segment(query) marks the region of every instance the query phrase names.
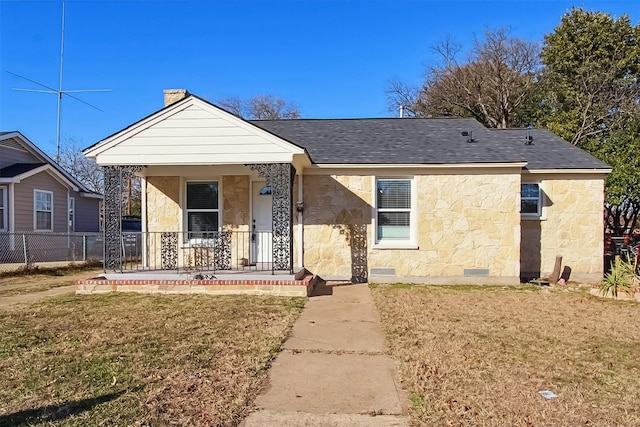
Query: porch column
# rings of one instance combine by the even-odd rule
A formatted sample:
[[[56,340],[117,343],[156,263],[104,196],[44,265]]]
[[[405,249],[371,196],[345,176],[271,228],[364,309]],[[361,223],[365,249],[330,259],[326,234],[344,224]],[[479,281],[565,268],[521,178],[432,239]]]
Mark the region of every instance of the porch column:
[[[122,223],[123,191],[128,180],[137,172],[142,171],[142,166],[103,166],[104,189],[103,216],[103,242],[104,246],[103,263],[104,270],[121,270],[122,266],[121,227]]]
[[[272,241],[273,263],[272,270],[286,270],[293,271],[293,221],[292,217],[293,207],[293,180],[295,171],[292,165],[288,163],[276,163],[272,164],[254,164],[246,165],[252,170],[257,171],[259,176],[265,178],[266,185],[271,187],[272,195]]]

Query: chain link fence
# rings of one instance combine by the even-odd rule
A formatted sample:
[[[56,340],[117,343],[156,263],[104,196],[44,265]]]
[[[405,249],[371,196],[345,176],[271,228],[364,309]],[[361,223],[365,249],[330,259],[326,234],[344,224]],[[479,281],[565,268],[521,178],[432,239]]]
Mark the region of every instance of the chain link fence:
[[[44,233],[28,232],[8,233],[0,232],[0,269],[7,270],[24,266],[29,267],[42,263],[57,262],[84,262],[92,260],[101,260],[103,256],[103,238],[102,233],[74,233],[70,234],[60,233]]]

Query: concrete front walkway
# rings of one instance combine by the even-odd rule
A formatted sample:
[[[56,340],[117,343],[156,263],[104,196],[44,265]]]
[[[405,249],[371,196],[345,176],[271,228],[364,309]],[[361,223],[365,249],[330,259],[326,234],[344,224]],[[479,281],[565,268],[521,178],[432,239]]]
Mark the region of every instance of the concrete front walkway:
[[[284,344],[284,349],[275,360],[269,372],[270,387],[255,400],[259,410],[253,413],[241,424],[245,427],[272,426],[408,426],[408,419],[401,414],[407,401],[398,384],[393,361],[385,354],[385,341],[380,328],[378,315],[368,285],[321,286],[308,301],[301,315],[294,325],[291,336]]]

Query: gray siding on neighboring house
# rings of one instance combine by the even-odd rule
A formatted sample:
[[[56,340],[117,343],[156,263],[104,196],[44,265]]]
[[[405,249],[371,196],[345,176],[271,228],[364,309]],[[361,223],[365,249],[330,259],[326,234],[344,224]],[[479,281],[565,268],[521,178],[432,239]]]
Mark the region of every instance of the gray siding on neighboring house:
[[[53,231],[64,233],[68,231],[68,210],[67,206],[68,194],[67,188],[60,183],[47,172],[44,171],[23,180],[14,186],[15,192],[14,198],[15,208],[15,231],[34,231],[34,190],[41,190],[53,192]]]
[[[38,163],[42,161],[23,149],[17,149],[18,143],[13,141],[13,138],[5,141],[0,142],[0,168],[6,167],[16,163]],[[11,147],[17,147],[15,148],[9,148]]]
[[[75,204],[76,208],[75,217],[75,232],[99,232],[99,200],[94,198],[81,198],[78,193],[74,193],[70,196],[75,197]]]

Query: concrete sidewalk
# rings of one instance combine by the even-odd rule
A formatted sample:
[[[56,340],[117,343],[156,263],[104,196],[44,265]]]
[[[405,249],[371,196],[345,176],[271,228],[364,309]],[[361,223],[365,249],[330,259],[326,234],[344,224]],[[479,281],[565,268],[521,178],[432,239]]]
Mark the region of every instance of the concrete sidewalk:
[[[241,425],[247,427],[268,426],[408,426],[408,419],[402,415],[406,399],[397,383],[394,362],[385,354],[385,341],[380,328],[378,316],[368,285],[321,286],[308,301],[301,315],[294,325],[291,337],[284,343],[284,349],[275,360],[269,372],[270,387],[255,400],[259,410],[251,414]]]
[[[75,294],[75,285],[71,285],[69,286],[65,286],[55,287],[44,291],[29,293],[6,297],[0,297],[0,307],[10,306],[15,304],[36,302],[44,298],[49,297],[70,294]]]

